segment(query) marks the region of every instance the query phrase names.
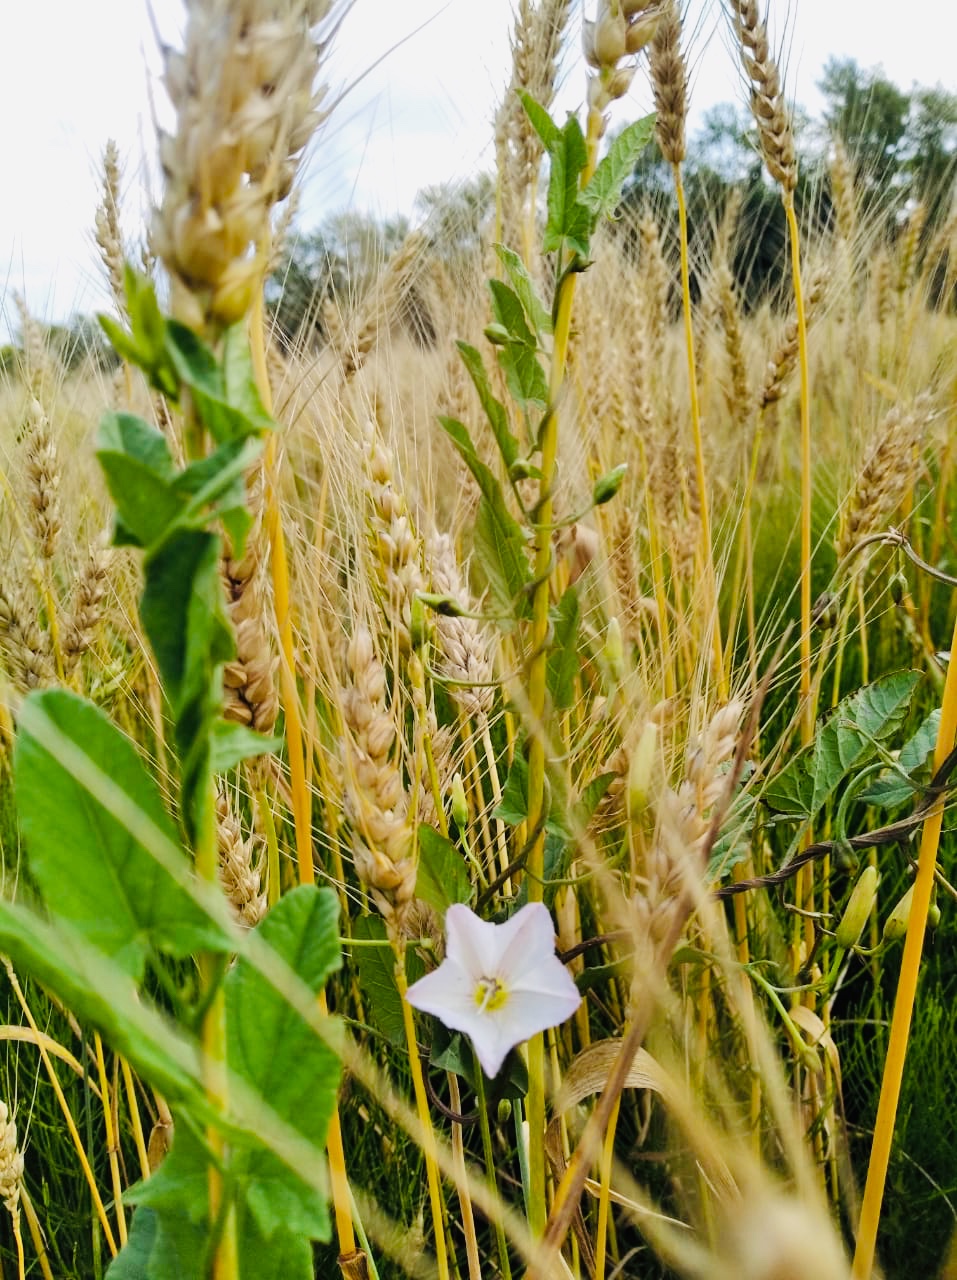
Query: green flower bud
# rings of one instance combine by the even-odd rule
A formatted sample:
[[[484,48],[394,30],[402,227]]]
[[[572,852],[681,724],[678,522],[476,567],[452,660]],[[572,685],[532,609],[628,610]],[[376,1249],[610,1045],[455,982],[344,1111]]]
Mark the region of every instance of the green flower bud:
[[[497,1118],[500,1125],[506,1124],[510,1118],[512,1113],[512,1104],[510,1100],[506,1098],[499,1099],[497,1111]]]
[[[464,830],[468,822],[468,806],[461,773],[457,773],[452,777],[451,788],[451,817],[460,831]]]
[[[412,599],[410,610],[410,624],[409,629],[412,648],[417,651],[422,649],[427,644],[429,637],[429,624],[426,614],[425,605],[420,594],[415,594]]]
[[[906,935],[912,903],[914,890],[914,884],[905,892],[885,922],[883,930],[883,937],[885,941],[892,941],[900,939]]]
[[[835,938],[839,946],[846,949],[854,948],[859,941],[869,917],[876,903],[879,878],[877,869],[869,864],[862,872],[853,889],[841,920],[835,932]]]
[[[617,466],[603,476],[598,479],[594,486],[592,498],[595,506],[603,505],[611,500],[618,492],[622,484],[629,464],[624,463]]]
[[[603,649],[603,656],[611,672],[617,680],[621,679],[624,667],[624,650],[620,625],[617,617],[613,617],[608,620]]]
[[[627,808],[629,817],[634,818],[646,807],[651,793],[651,786],[657,753],[658,726],[649,720],[645,727],[630,761],[627,788]]]

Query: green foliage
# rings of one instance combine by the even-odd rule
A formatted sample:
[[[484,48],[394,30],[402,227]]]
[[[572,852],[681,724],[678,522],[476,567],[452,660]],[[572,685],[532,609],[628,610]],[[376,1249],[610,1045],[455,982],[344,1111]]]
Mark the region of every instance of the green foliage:
[[[813,743],[799,752],[771,782],[762,797],[771,808],[793,817],[814,818],[845,778],[874,759],[878,752],[878,744],[890,738],[903,723],[921,677],[919,672],[905,671],[890,674],[851,694],[840,703],[819,731]]]
[[[452,842],[429,826],[421,824],[418,829],[418,854],[419,858],[416,882],[416,896],[429,904],[442,918],[450,905],[457,903],[468,903],[473,896],[473,889],[468,869],[461,854]]]

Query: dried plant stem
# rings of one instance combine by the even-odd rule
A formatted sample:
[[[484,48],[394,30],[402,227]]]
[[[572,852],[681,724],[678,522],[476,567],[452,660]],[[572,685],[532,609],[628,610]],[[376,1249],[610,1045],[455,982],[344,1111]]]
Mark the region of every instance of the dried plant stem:
[[[918,862],[884,1069],[852,1268],[852,1280],[871,1280],[877,1233],[900,1096],[912,1016],[918,981],[943,819],[944,801],[942,796],[924,822]],[[957,663],[949,662],[947,669],[937,740],[933,759],[934,771],[940,768],[957,741]],[[957,624],[955,620],[951,651],[957,652]]]
[[[701,532],[700,551],[707,592],[704,611],[705,619],[710,622],[715,671],[719,698],[724,701],[728,696],[713,554],[696,368],[692,316],[687,215],[686,204],[680,165],[674,164],[673,171],[679,219],[680,245],[680,261],[685,342],[687,355],[691,417],[695,454],[696,476],[699,497]]]
[[[461,1124],[453,1124],[451,1137],[452,1157],[457,1174],[457,1188],[462,1221],[462,1231],[465,1238],[469,1280],[482,1280],[481,1261],[478,1246],[471,1200],[468,1192],[468,1184]],[[457,1075],[449,1070],[447,1074],[450,1105],[455,1112],[461,1115],[461,1099]]]

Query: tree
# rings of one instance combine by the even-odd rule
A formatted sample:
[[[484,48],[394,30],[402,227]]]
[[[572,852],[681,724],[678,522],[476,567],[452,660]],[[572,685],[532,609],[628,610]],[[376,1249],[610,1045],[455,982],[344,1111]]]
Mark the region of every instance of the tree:
[[[905,197],[906,179],[902,171],[902,165],[911,99],[887,78],[879,68],[865,71],[852,59],[832,59],[826,63],[819,86],[826,100],[825,119],[832,134],[841,138],[854,168],[854,177],[862,209],[885,208]]]

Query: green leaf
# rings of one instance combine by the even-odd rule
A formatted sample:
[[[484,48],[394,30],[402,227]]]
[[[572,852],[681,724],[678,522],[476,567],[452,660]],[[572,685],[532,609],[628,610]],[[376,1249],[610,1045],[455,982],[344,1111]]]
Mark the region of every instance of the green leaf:
[[[502,797],[492,816],[514,827],[528,820],[528,762],[523,752],[516,749],[502,792]],[[545,828],[548,833],[566,840],[570,834],[565,816],[567,809],[567,796],[552,796],[549,783],[549,789],[546,795],[547,805]]]
[[[444,917],[447,910],[452,904],[469,902],[472,896],[471,878],[461,853],[452,842],[429,826],[422,824],[418,830],[419,858],[415,890],[416,897],[422,899],[433,907],[440,917]]]
[[[588,257],[590,236],[594,226],[595,217],[578,198],[580,176],[587,162],[587,148],[577,119],[570,115],[558,139],[549,150],[551,159],[547,204],[547,219],[542,246],[545,252],[570,250],[584,258]]]
[[[28,974],[56,994],[77,1018],[101,1031],[114,1049],[125,1056],[138,1073],[172,1100],[182,1099],[201,1114],[207,1114],[199,1046],[143,998],[135,981],[112,958],[99,951],[63,918],[54,924],[20,904],[0,899],[0,951],[10,957],[17,971]]]
[[[552,333],[552,323],[550,313],[539,298],[535,285],[524,263],[518,254],[503,244],[495,244],[496,252],[508,275],[515,293],[520,300],[526,316],[533,330],[538,334]]]
[[[205,1223],[192,1223],[184,1213],[161,1213],[144,1204],[133,1215],[127,1243],[108,1267],[105,1280],[204,1280],[208,1272],[206,1257],[208,1229]],[[165,1172],[165,1164],[173,1158],[172,1151],[155,1176],[162,1177]],[[202,1191],[205,1196],[207,1176],[204,1169]]]
[[[612,215],[619,205],[624,184],[633,173],[639,156],[653,137],[656,117],[652,114],[627,126],[612,142],[608,152],[599,164],[594,174],[580,194],[580,201],[597,218]]]
[[[161,432],[133,414],[111,412],[104,415],[98,431],[96,449],[98,459],[103,469],[108,489],[117,507],[125,542],[147,547],[156,541],[186,505],[185,500],[174,488],[176,472],[167,443]]]
[[[214,534],[182,528],[171,535],[145,560],[146,578],[140,608],[141,620],[156,656],[175,721],[175,733],[181,768],[181,800],[184,819],[191,838],[202,828],[204,807],[210,803],[209,784],[212,774],[212,753],[210,735],[219,719],[222,696],[221,666],[235,653],[232,631],[226,614],[220,575],[221,540]]]
[[[941,708],[935,708],[927,716],[913,735],[901,749],[896,762],[899,770],[915,781],[912,786],[895,770],[888,769],[867,788],[860,792],[858,798],[863,803],[878,805],[888,809],[897,807],[913,799],[918,778],[925,772],[936,746],[941,714]]]
[[[525,549],[525,539],[521,527],[508,510],[500,484],[489,468],[478,458],[467,430],[463,424],[454,419],[441,417],[440,423],[456,446],[475,477],[483,494],[474,526],[475,550],[501,614],[511,617],[516,610],[527,615],[528,604],[524,591],[530,579],[530,571]]]
[[[218,444],[242,440],[261,433],[273,425],[266,414],[254,386],[247,351],[244,359],[239,348],[239,342],[245,340],[232,330],[225,356],[226,370],[221,366],[213,352],[191,328],[171,319],[167,324],[167,351],[180,379],[189,386],[197,415]],[[236,403],[231,402],[230,390],[236,398]],[[247,376],[250,384],[243,382]]]
[[[405,1026],[401,1000],[396,982],[394,953],[388,941],[385,925],[380,916],[365,915],[357,917],[352,923],[351,932],[357,943],[376,943],[382,945],[357,945],[351,956],[358,969],[360,986],[366,1005],[366,1011],[373,1024],[395,1046],[406,1046]]]
[[[580,619],[580,610],[577,590],[570,586],[565,592],[556,608],[551,611],[553,630],[553,640],[547,661],[547,687],[555,707],[561,710],[571,707],[575,700],[575,682],[579,669],[578,635]]]
[[[480,501],[473,528],[474,549],[478,563],[487,580],[490,591],[500,612],[499,624],[508,627],[515,616],[527,616],[529,605],[523,590],[529,581],[529,570],[524,538],[521,528],[505,507],[504,500],[494,503],[483,497]]]
[[[518,455],[518,442],[510,430],[507,409],[493,394],[483,360],[479,352],[467,343],[459,341],[457,345],[466,369],[474,384],[484,411],[491,427],[506,468],[511,467]]]
[[[546,151],[550,153],[561,142],[561,131],[552,119],[547,110],[538,103],[526,92],[519,89],[518,94],[531,124],[544,145]]]
[[[518,342],[510,342],[498,350],[497,357],[505,376],[510,393],[516,401],[527,412],[530,407],[545,409],[548,401],[548,385],[544,371],[534,348]]]
[[[96,706],[70,692],[56,689],[30,695],[21,708],[14,757],[15,786],[22,833],[26,842],[31,872],[52,915],[70,921],[94,946],[111,955],[122,970],[140,981],[151,949],[184,958],[199,950],[231,950],[230,940],[117,818],[107,811],[56,752],[47,745],[51,737],[71,747],[108,777],[133,807],[179,852],[183,874],[192,874],[188,857],[179,848],[178,836],[154,782],[133,745]]]
[[[283,741],[277,737],[268,737],[237,723],[220,719],[213,724],[211,732],[211,769],[218,774],[224,773],[245,759],[256,758],[265,754],[279,752]]]
[[[130,363],[142,368],[155,388],[165,395],[176,400],[179,393],[179,380],[166,350],[166,322],[159,308],[152,282],[126,263],[124,267],[124,288],[131,329],[129,333],[120,328],[112,318],[101,314],[98,319],[108,338],[119,355]]]
[[[227,329],[224,335],[222,361],[226,398],[229,404],[242,412],[248,421],[260,432],[275,429],[275,422],[266,410],[259,392],[252,363],[246,321],[241,321]]]
[[[323,1149],[338,1090],[340,1067],[337,1055],[242,955],[225,980],[228,1067],[232,1075],[248,1083],[269,1105],[273,1113],[319,1150]],[[303,885],[284,895],[256,929],[257,935],[277,953],[312,991],[318,992],[341,963],[338,938],[338,902],[332,890]],[[268,1238],[281,1227],[306,1238],[328,1239],[330,1227],[325,1197],[268,1149],[254,1149],[236,1159],[250,1211],[259,1232]]]
[[[493,316],[515,342],[534,348],[536,344],[536,339],[525,318],[525,310],[519,297],[515,291],[503,282],[496,279],[487,281],[491,296]]]
[[[769,785],[762,797],[771,808],[795,816],[814,817],[850,773],[870,762],[877,754],[875,743],[890,738],[903,723],[921,675],[914,671],[900,671],[886,676],[844,698],[819,731],[815,741],[797,755]]]

